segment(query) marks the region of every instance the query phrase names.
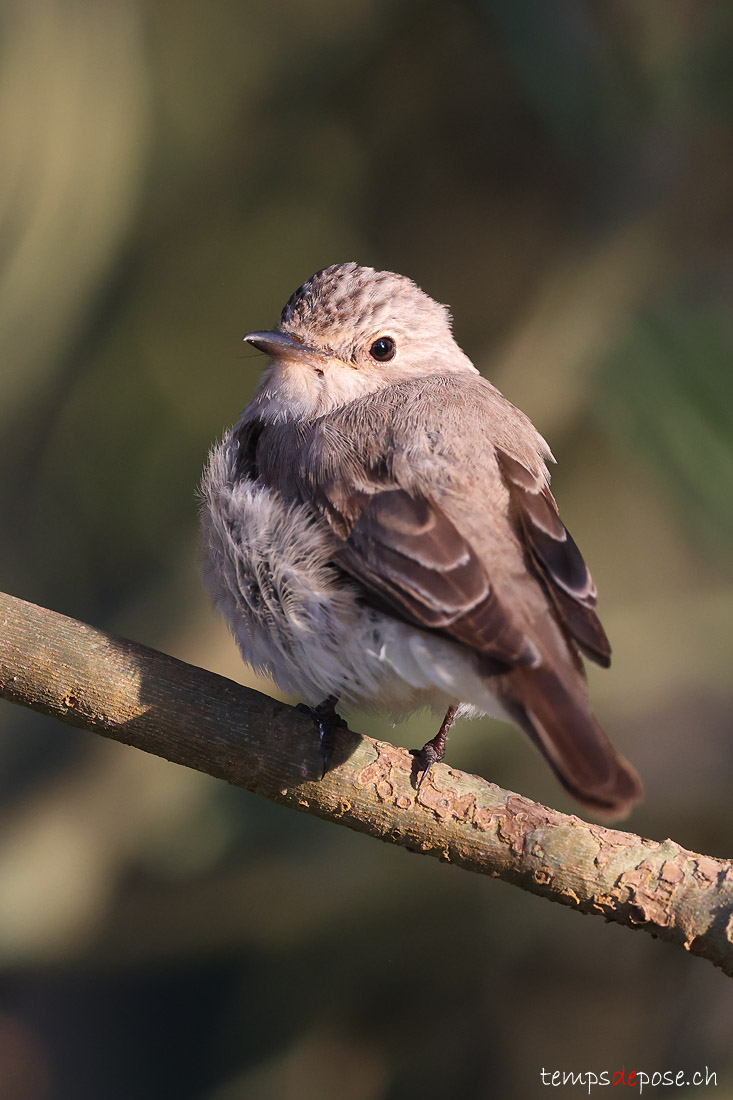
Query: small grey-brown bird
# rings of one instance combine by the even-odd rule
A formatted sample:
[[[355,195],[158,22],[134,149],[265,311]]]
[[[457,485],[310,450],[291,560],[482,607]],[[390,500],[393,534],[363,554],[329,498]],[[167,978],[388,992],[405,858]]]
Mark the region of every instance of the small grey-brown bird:
[[[253,400],[210,455],[202,483],[203,581],[225,617],[246,662],[304,700],[327,733],[337,701],[401,715],[427,704],[446,716],[439,731],[421,750],[422,776],[444,755],[446,735],[455,717],[488,714],[510,718],[530,736],[572,796],[608,816],[624,816],[643,793],[636,772],[611,744],[590,711],[581,655],[608,667],[611,649],[595,610],[597,592],[579,550],[560,519],[545,466],[552,453],[529,419],[483,378],[452,337],[450,313],[404,276],[351,263],[333,265],[314,274],[288,299],[276,330],[252,332],[243,339],[272,358]]]

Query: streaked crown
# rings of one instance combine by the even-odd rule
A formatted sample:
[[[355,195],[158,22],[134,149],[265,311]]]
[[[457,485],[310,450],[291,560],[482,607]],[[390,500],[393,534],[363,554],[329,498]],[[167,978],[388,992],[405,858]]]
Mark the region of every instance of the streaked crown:
[[[412,345],[419,344],[422,348],[455,346],[451,331],[451,319],[448,308],[436,302],[407,277],[393,272],[381,271],[349,262],[329,266],[315,273],[293,293],[280,314],[279,329],[297,337],[308,345],[327,351],[346,361],[356,360],[366,344],[377,335],[388,334],[401,342],[406,337]]]

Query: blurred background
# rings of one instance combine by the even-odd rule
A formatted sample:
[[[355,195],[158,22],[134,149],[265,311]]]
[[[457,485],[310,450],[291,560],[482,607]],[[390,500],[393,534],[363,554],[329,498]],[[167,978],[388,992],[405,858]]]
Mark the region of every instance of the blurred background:
[[[559,459],[552,481],[565,519],[592,566],[616,660],[610,673],[590,673],[598,717],[643,775],[648,796],[627,827],[716,856],[731,855],[733,573],[733,6],[723,0],[432,0],[248,0],[3,0],[0,4],[0,516],[0,583],[7,591],[253,684],[198,583],[196,485],[209,446],[249,400],[263,361],[240,343],[245,331],[272,325],[289,293],[318,267],[349,259],[406,273],[454,311],[456,338],[487,375],[532,417]],[[0,1100],[359,1100],[546,1096],[540,1070],[716,1071],[718,1100],[733,1096],[731,982],[708,963],[663,944],[289,811],[150,756],[0,704]],[[449,761],[551,805],[575,811],[537,754],[516,732],[489,721],[460,726],[451,738]],[[357,715],[353,727],[410,747],[434,733],[434,719],[421,714],[399,728]]]

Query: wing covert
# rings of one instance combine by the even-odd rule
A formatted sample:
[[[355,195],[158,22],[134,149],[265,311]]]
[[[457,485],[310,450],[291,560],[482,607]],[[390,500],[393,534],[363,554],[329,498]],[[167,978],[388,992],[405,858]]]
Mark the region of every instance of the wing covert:
[[[393,487],[366,497],[342,548],[335,557],[338,564],[364,585],[377,605],[421,628],[437,631],[476,650],[495,663],[497,672],[518,665],[533,665],[540,659],[536,648],[502,606],[476,553],[435,502]]]

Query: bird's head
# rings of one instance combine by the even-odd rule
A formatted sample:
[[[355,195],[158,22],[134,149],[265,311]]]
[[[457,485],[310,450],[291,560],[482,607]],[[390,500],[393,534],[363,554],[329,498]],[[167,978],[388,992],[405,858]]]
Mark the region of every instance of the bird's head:
[[[390,272],[382,272],[350,262],[331,266],[313,274],[287,301],[275,330],[250,333],[243,339],[273,359],[258,393],[261,414],[272,419],[291,419],[318,416],[353,399],[407,379],[435,373],[474,372],[475,368],[453,339],[449,310],[432,299],[407,277]]]

